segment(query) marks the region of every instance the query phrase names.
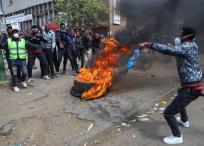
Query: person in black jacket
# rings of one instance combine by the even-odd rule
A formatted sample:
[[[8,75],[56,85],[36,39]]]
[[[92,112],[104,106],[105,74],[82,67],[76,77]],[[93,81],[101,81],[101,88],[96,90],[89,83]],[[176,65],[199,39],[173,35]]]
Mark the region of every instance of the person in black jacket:
[[[40,62],[41,72],[41,77],[44,79],[48,80],[50,79],[48,75],[48,63],[46,59],[45,55],[43,51],[43,42],[46,43],[46,41],[42,35],[40,34],[38,26],[34,25],[32,27],[32,32],[29,36],[28,38],[28,42],[30,46],[28,49],[28,81],[26,82],[31,82],[33,81],[32,74],[33,65],[35,64],[35,59],[38,58]]]
[[[68,59],[68,55],[67,57],[65,50],[66,52],[65,47],[67,42],[65,41],[67,41],[66,37],[67,33],[65,25],[65,23],[61,23],[60,26],[60,30],[56,32],[56,39],[57,51],[56,49],[57,53],[56,51],[57,55],[57,61],[54,61],[55,65],[56,72],[56,76],[60,76],[59,72],[60,66],[62,59],[62,57],[64,57],[64,61],[63,63],[64,65],[62,66],[67,66],[65,65]],[[62,69],[65,71],[65,68]]]

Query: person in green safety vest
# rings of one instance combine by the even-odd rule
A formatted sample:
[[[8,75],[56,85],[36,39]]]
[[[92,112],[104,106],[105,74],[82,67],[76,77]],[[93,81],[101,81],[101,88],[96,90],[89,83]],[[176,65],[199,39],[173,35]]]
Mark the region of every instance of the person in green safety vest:
[[[21,79],[20,77],[21,85],[24,89],[25,87],[26,89],[27,85],[25,81],[27,76],[27,69],[26,60],[28,56],[26,48],[27,48],[27,44],[25,40],[25,39],[20,37],[19,32],[17,29],[14,29],[12,32],[12,37],[7,39],[6,48],[9,54],[9,59],[11,64],[11,68],[12,84],[12,89],[16,92],[20,91],[19,87],[17,85],[17,77],[18,73],[16,72],[20,72],[21,74]]]

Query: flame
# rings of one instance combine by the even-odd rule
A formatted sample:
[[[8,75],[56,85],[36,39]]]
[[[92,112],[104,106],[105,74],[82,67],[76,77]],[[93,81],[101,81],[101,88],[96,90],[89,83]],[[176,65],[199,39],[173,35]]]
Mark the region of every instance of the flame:
[[[118,42],[115,40],[111,38],[106,38],[104,45],[104,46],[97,55],[94,64],[90,67],[85,67],[80,70],[80,74],[78,75],[76,79],[81,82],[94,83],[96,83],[89,91],[84,93],[81,98],[88,99],[94,99],[100,97],[105,94],[108,88],[112,85],[112,81],[114,74],[114,68],[117,67],[119,60],[122,55],[130,54],[133,52],[127,47],[120,47]]]

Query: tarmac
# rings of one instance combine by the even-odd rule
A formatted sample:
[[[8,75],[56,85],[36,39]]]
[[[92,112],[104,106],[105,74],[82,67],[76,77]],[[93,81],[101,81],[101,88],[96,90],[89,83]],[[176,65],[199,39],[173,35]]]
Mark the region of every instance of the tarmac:
[[[151,65],[151,69],[140,71],[138,70],[132,71],[121,77],[112,86],[107,94],[100,99],[85,101],[71,96],[69,92],[73,84],[75,76],[69,69],[68,73],[52,80],[43,80],[38,78],[39,75],[38,70],[34,71],[35,79],[29,86],[27,89],[23,89],[18,93],[14,93],[7,84],[0,85],[0,127],[7,124],[12,124],[13,130],[9,136],[0,136],[0,146],[12,146],[16,144],[19,146],[78,146],[82,145],[87,146],[92,144],[93,140],[99,136],[103,138],[105,133],[111,130],[114,126],[123,121],[128,119],[136,114],[138,114],[152,106],[155,102],[159,101],[165,97],[170,98],[179,86],[179,81],[176,73],[174,62],[164,64],[156,63]],[[108,136],[107,140],[100,142],[99,145],[114,146],[131,146],[139,144],[138,146],[148,145],[155,146],[160,146],[159,137],[167,134],[166,123],[162,122],[161,115],[156,115],[151,117],[152,122],[142,123],[136,123],[132,128],[127,130],[127,134],[125,133],[119,136],[112,138]],[[195,125],[194,130],[197,134],[196,139],[203,136],[202,129],[198,129],[202,124],[195,120],[191,123]],[[195,119],[199,116],[198,120],[204,121],[202,110],[197,105],[193,111],[200,110],[199,114],[195,114]],[[131,139],[132,132],[136,133],[136,139]],[[195,103],[202,105],[203,99],[201,99]],[[203,142],[201,138],[199,142]],[[156,143],[153,145],[150,142]]]

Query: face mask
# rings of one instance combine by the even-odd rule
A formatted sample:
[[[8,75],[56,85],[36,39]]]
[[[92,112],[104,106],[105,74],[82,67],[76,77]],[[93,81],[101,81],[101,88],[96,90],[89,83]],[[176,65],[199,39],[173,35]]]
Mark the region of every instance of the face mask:
[[[39,29],[35,28],[31,30],[35,33],[39,32],[38,31],[38,30]]]
[[[181,45],[182,41],[183,40],[187,38],[192,36],[194,34],[189,34],[191,35],[187,35],[182,38],[179,37],[175,38],[175,45]],[[193,39],[193,41],[194,41],[194,40]]]
[[[181,39],[179,37],[175,38],[174,42],[175,40],[175,45],[180,45],[181,43]]]
[[[18,33],[14,33],[13,36],[14,38],[18,39],[20,37]]]

